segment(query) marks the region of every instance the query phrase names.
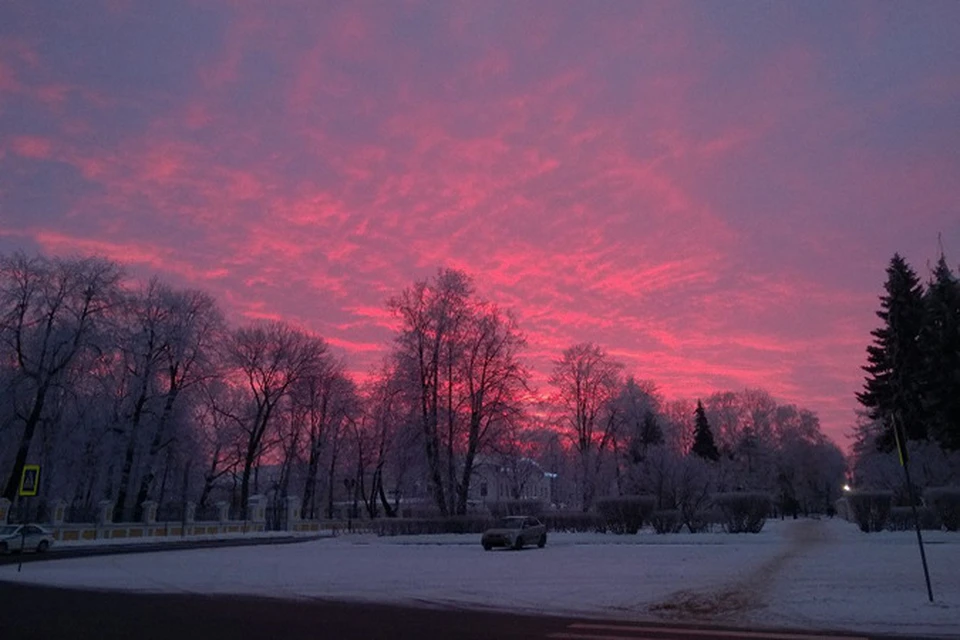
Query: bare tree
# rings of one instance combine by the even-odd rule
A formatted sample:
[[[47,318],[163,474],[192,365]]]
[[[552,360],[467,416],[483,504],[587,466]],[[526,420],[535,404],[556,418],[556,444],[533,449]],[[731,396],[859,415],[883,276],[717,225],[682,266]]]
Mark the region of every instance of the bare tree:
[[[296,382],[316,371],[320,367],[327,352],[327,346],[322,339],[308,335],[283,323],[275,322],[258,324],[236,330],[228,344],[226,359],[245,383],[251,394],[253,405],[252,417],[244,421],[245,445],[241,483],[240,506],[246,505],[249,495],[251,472],[261,453],[265,437],[268,433],[279,404]]]
[[[12,362],[16,379],[14,393],[15,420],[23,425],[15,459],[2,495],[12,501],[16,497],[18,483],[28,456],[36,429],[44,415],[47,398],[53,388],[62,382],[72,366],[84,355],[98,349],[100,324],[116,302],[121,271],[115,263],[96,258],[68,259],[29,258],[19,253],[11,257],[0,257],[0,344],[6,360]]]
[[[421,281],[388,302],[389,309],[401,320],[401,328],[396,340],[398,359],[402,367],[410,376],[412,393],[417,398],[431,489],[436,503],[442,514],[447,515],[451,511],[447,496],[456,488],[448,486],[453,475],[454,421],[453,385],[454,357],[458,350],[458,340],[461,324],[468,313],[468,301],[472,293],[472,283],[464,273],[453,270],[442,270],[433,281]],[[446,434],[440,433],[441,408],[446,410]]]
[[[131,487],[135,456],[140,442],[141,428],[149,413],[154,409],[150,406],[157,396],[157,375],[161,366],[163,352],[168,346],[169,309],[163,295],[165,287],[153,278],[142,290],[127,297],[119,325],[119,348],[121,355],[121,375],[125,377],[125,386],[130,406],[126,408],[126,443],[114,511],[114,521],[124,520],[127,500]]]
[[[156,466],[159,455],[172,442],[171,423],[177,405],[183,394],[216,373],[215,350],[222,344],[225,328],[223,317],[214,299],[206,293],[194,290],[176,291],[164,288],[161,295],[169,311],[166,333],[167,339],[160,355],[159,385],[162,393],[162,406],[146,456],[136,503],[138,507],[148,498],[156,476]]]
[[[346,419],[355,406],[354,387],[343,371],[343,363],[327,356],[320,360],[317,367],[291,387],[290,403],[295,419],[305,426],[305,442],[306,474],[303,491],[303,511],[313,517],[317,510],[317,486],[321,462],[330,445],[338,436]]]
[[[519,352],[525,345],[525,339],[519,331],[514,318],[491,305],[482,305],[475,311],[466,333],[462,376],[468,409],[468,423],[467,444],[458,491],[456,513],[461,515],[466,513],[471,478],[475,457],[488,440],[493,425],[519,422],[522,414],[522,394],[527,390],[526,383],[527,373],[519,360]]]
[[[596,459],[610,441],[613,432],[606,425],[613,426],[612,420],[604,420],[603,412],[609,409],[611,400],[617,392],[622,365],[610,359],[600,347],[592,343],[580,343],[565,350],[561,358],[555,361],[550,383],[556,389],[555,402],[560,412],[560,418],[580,458],[581,490],[581,508],[586,512],[592,504],[595,494]]]
[[[241,389],[231,387],[216,379],[203,386],[202,400],[195,405],[194,412],[194,423],[206,461],[203,476],[203,485],[198,502],[199,507],[205,507],[208,499],[220,479],[229,474],[235,474],[243,459],[242,439],[244,422],[236,417],[243,415],[241,408],[246,401]]]

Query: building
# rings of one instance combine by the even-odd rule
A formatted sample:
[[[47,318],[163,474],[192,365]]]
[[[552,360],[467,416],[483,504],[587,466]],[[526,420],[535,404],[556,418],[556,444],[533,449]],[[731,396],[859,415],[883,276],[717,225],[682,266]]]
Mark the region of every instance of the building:
[[[474,465],[469,497],[471,502],[479,504],[518,499],[532,499],[541,500],[548,508],[553,502],[553,485],[557,475],[547,472],[534,460],[527,458],[513,460],[479,455]]]

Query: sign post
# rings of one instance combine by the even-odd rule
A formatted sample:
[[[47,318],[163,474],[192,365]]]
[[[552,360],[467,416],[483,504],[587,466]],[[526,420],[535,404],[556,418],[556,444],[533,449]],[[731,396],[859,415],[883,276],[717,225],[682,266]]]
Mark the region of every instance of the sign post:
[[[20,481],[18,495],[21,497],[34,497],[39,493],[41,465],[24,465]]]
[[[894,419],[893,424],[893,428],[901,466],[903,467],[908,490],[911,507],[914,520],[926,584],[929,601],[933,603],[934,599],[925,551],[922,536],[920,523],[916,505],[916,498],[909,471],[909,458],[905,436],[901,431],[899,420]]]
[[[39,491],[41,467],[40,465],[24,465],[18,489],[18,498],[36,497]],[[18,574],[22,569],[22,561],[25,549],[26,528],[27,523],[21,522],[21,546],[18,567]]]

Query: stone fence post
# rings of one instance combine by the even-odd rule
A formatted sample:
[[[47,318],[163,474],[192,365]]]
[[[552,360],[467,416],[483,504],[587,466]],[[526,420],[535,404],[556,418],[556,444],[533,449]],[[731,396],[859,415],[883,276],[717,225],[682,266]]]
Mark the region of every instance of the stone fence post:
[[[68,503],[63,500],[54,500],[52,504],[51,519],[50,524],[54,527],[62,526],[64,522]]]
[[[221,501],[216,503],[216,505],[218,516],[218,520],[221,524],[229,521],[229,513],[230,503],[226,501]]]
[[[286,516],[287,530],[295,530],[295,525],[301,521],[301,499],[297,496],[288,496],[286,499]]]
[[[248,498],[247,513],[247,519],[252,522],[257,523],[264,523],[266,519],[265,508],[265,496],[261,495],[255,495]]]
[[[146,501],[141,504],[142,514],[142,520],[144,524],[151,525],[156,523],[157,512],[158,504],[154,501]]]
[[[107,525],[112,523],[113,509],[113,502],[110,500],[103,500],[98,503],[97,525]]]
[[[196,503],[189,501],[185,504],[184,522],[191,524],[195,522],[196,510]]]

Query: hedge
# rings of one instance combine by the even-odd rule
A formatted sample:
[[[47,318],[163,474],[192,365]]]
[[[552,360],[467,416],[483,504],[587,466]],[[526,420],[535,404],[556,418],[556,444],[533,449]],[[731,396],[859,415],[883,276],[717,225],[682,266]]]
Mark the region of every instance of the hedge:
[[[606,522],[598,514],[589,512],[585,513],[580,511],[568,512],[557,511],[544,513],[539,519],[546,525],[548,531],[586,533],[607,533]]]
[[[893,493],[889,491],[857,491],[849,493],[846,499],[851,518],[855,521],[863,532],[876,532],[883,531],[890,513],[893,497]]]
[[[926,504],[936,513],[944,527],[949,531],[957,531],[960,527],[960,487],[940,487],[927,489],[924,494]]]
[[[888,517],[886,528],[891,531],[906,531],[915,529],[913,510],[909,507],[892,507]],[[934,510],[928,507],[918,507],[917,512],[920,522],[921,529],[926,530],[941,530],[941,522]]]
[[[652,512],[650,519],[651,524],[657,534],[678,533],[684,525],[679,510],[659,510]]]
[[[615,534],[636,534],[643,525],[644,520],[648,517],[653,510],[656,502],[654,497],[648,496],[634,495],[606,498],[597,501],[597,511],[606,524],[608,529]]]
[[[541,515],[544,510],[544,505],[541,500],[533,499],[519,499],[515,500],[506,500],[488,503],[487,507],[494,518],[520,515],[537,516]]]
[[[479,534],[495,524],[489,516],[463,516],[440,517],[434,518],[382,518],[372,522],[371,526],[378,536],[415,535],[436,534]]]
[[[759,533],[762,529],[770,512],[772,504],[770,496],[764,493],[756,493],[739,492],[735,493],[721,493],[713,496],[713,502],[720,512],[724,529],[729,533]]]

